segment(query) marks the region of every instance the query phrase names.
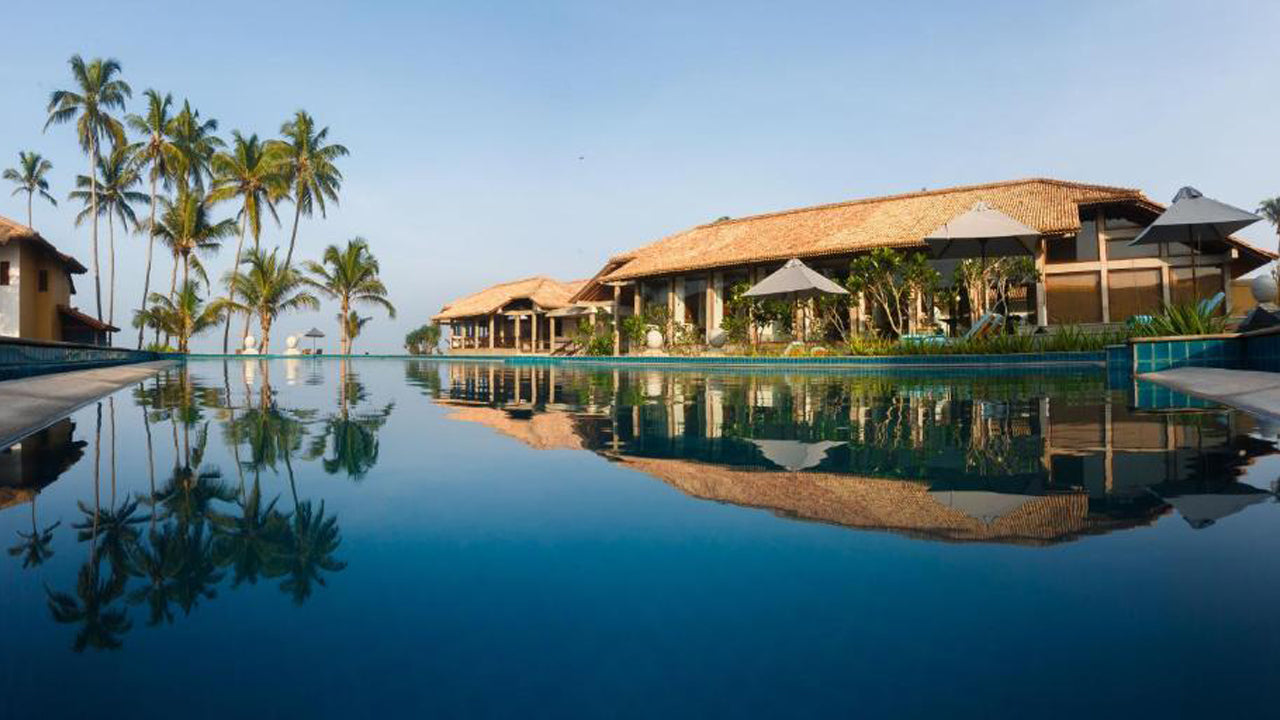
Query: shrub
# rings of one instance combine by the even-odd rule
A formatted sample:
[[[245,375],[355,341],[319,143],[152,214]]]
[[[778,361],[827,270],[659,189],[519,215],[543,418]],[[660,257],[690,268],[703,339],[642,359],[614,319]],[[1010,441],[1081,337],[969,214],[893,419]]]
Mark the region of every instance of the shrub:
[[[1226,330],[1226,318],[1203,308],[1200,302],[1187,303],[1166,305],[1161,312],[1146,323],[1138,323],[1134,325],[1134,333],[1141,336],[1181,336],[1219,334]]]

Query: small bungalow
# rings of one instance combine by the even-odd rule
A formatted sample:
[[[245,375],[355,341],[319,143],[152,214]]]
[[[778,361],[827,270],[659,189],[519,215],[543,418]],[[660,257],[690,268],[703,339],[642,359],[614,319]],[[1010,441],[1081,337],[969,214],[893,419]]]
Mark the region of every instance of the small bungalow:
[[[869,198],[717,221],[686,230],[610,258],[599,272],[566,302],[606,304],[614,317],[614,352],[624,349],[618,321],[629,314],[641,314],[648,304],[665,305],[673,319],[709,342],[720,329],[728,289],[764,278],[791,258],[800,258],[816,270],[833,277],[844,276],[853,257],[876,248],[929,251],[922,238],[954,217],[983,201],[1040,233],[1033,258],[1041,280],[1018,291],[1019,306],[1010,310],[1029,326],[1120,323],[1135,315],[1157,312],[1162,304],[1212,296],[1223,290],[1231,297],[1231,280],[1274,260],[1277,255],[1235,238],[1217,245],[1204,244],[1198,256],[1186,245],[1131,246],[1130,241],[1165,208],[1135,189],[1034,178]],[[855,302],[857,327],[875,324],[865,301]],[[929,322],[935,315],[927,308],[920,308],[914,321]],[[951,274],[946,261],[934,261],[945,276]]]
[[[76,292],[72,275],[86,273],[86,268],[75,259],[60,252],[34,229],[0,216],[0,335],[27,339],[101,345],[110,345],[110,334],[119,330],[72,307],[70,297]]]
[[[569,299],[580,290],[585,281],[564,282],[541,276],[537,276],[496,285],[448,303],[431,319],[435,324],[450,327],[449,350],[502,354],[556,354],[572,348],[580,322],[594,322],[597,310],[610,304],[605,302],[572,303]]]

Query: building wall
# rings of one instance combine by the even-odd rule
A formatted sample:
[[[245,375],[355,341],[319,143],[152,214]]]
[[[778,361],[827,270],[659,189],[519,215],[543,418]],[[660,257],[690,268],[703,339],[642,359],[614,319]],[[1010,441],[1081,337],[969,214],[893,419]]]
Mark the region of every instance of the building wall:
[[[59,304],[70,305],[70,281],[62,263],[46,254],[32,251],[29,247],[19,247],[19,273],[18,288],[20,296],[20,336],[24,338],[55,341],[61,340],[61,321],[57,308]],[[39,290],[39,275],[42,270],[48,273],[48,290],[43,292]]]
[[[19,320],[20,316],[20,293],[19,278],[20,272],[18,243],[12,242],[5,245],[0,245],[0,262],[8,262],[10,266],[10,284],[6,286],[0,286],[0,335],[11,336],[18,336],[20,332]]]

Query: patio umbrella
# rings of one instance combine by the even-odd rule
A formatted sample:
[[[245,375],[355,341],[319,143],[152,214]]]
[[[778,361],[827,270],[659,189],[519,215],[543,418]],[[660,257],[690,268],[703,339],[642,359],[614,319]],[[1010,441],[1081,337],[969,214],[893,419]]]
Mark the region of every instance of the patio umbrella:
[[[848,291],[840,285],[810,268],[797,258],[786,262],[783,267],[771,274],[743,293],[743,296],[760,298],[771,297],[781,297],[791,299],[798,305],[800,300],[824,294],[847,295]]]
[[[751,442],[760,448],[762,455],[772,463],[788,471],[794,472],[819,465],[826,457],[830,449],[844,445],[845,443],[833,441],[824,441],[812,443],[790,440],[760,440],[752,439]]]
[[[1193,296],[1198,294],[1197,257],[1205,240],[1220,244],[1228,244],[1228,236],[1261,219],[1258,215],[1204,196],[1201,192],[1187,185],[1178,191],[1169,207],[1149,226],[1142,231],[1130,244],[1138,245],[1182,242],[1193,248],[1192,263]]]
[[[1202,529],[1211,525],[1221,519],[1237,513],[1254,504],[1268,500],[1275,496],[1270,492],[1238,481],[1234,481],[1215,492],[1175,494],[1160,494],[1161,499],[1173,506],[1193,529]]]
[[[315,354],[316,346],[316,339],[325,337],[325,333],[314,327],[304,334],[304,337],[308,337],[313,339],[313,354]]]
[[[988,256],[1034,255],[1039,233],[1003,212],[979,200],[971,209],[956,216],[923,238],[936,259],[957,259],[980,258],[980,268],[985,277]]]
[[[934,500],[944,506],[955,509],[969,516],[988,524],[1015,510],[1036,497],[1031,495],[1001,493],[983,490],[931,490],[927,493]]]

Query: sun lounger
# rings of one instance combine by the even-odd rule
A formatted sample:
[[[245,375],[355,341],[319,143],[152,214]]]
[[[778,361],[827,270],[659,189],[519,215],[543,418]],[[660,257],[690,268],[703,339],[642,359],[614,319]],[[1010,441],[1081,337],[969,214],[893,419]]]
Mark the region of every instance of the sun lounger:
[[[1225,293],[1220,291],[1210,298],[1200,301],[1198,308],[1201,314],[1214,314],[1225,300]]]
[[[958,341],[963,341],[974,340],[999,331],[999,328],[1003,326],[1004,318],[1001,314],[992,312],[987,312],[978,319],[973,325]]]

